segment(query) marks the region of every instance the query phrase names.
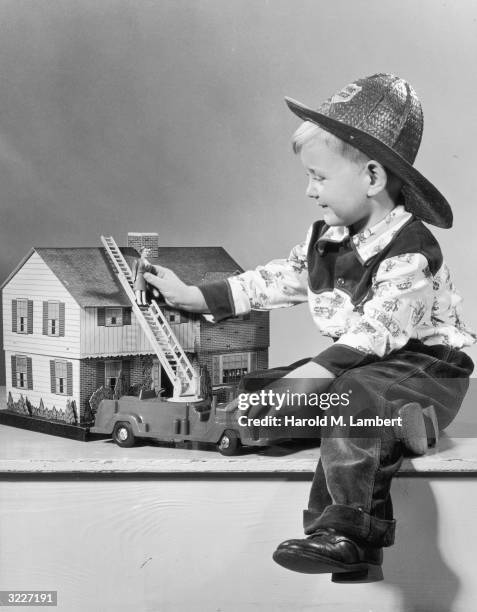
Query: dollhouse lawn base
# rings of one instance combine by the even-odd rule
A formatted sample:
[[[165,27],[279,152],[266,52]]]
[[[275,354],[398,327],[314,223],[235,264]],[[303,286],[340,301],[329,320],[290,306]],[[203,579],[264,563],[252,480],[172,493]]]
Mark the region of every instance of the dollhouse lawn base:
[[[89,428],[87,427],[59,422],[55,422],[32,416],[27,416],[5,409],[0,411],[0,424],[2,424],[29,430],[81,441],[86,441],[100,437],[107,437],[89,433]]]

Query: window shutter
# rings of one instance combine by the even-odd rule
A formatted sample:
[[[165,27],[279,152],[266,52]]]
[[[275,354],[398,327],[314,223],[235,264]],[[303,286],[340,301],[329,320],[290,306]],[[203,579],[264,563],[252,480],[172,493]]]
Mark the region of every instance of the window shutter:
[[[59,336],[65,336],[65,304],[60,302],[59,307]]]
[[[55,369],[55,362],[54,360],[50,360],[50,381],[51,393],[56,393]]]
[[[128,360],[123,360],[121,366],[124,381],[125,391],[126,393],[129,388],[130,384],[130,361]]]
[[[43,308],[42,329],[42,334],[44,335],[48,335],[48,302],[43,301]]]
[[[123,316],[123,325],[131,325],[131,308],[127,307],[126,306],[123,310],[122,314]]]
[[[17,386],[17,381],[16,362],[16,357],[12,355],[11,358],[11,363],[12,383],[12,387],[16,388]]]
[[[73,381],[72,364],[71,362],[67,362],[67,395],[69,396],[73,395]]]
[[[27,357],[27,389],[32,390],[33,388],[32,366],[32,359],[29,357]]]
[[[13,300],[12,301],[12,332],[17,333],[17,300],[15,299]]]
[[[97,326],[105,326],[105,309],[104,307],[101,307],[97,308]]]
[[[97,389],[105,385],[105,362],[103,361],[98,361],[96,364],[96,389]]]
[[[221,383],[220,376],[220,359],[218,355],[214,355],[212,358],[212,384],[214,385],[218,385]]]
[[[27,308],[27,320],[28,318],[27,325],[27,333],[32,335],[33,331],[33,301],[29,300],[28,299]]]

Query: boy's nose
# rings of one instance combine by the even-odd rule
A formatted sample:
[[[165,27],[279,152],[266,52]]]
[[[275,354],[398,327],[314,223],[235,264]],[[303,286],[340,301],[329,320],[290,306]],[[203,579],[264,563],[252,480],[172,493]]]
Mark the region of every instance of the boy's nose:
[[[318,189],[316,184],[314,181],[310,180],[307,187],[306,192],[306,196],[317,199],[319,196]]]

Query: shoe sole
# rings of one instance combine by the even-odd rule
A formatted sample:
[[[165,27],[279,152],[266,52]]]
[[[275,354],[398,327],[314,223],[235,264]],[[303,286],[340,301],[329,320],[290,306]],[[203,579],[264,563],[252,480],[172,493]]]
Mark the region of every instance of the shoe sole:
[[[439,427],[435,410],[434,406],[431,405],[423,410],[424,417],[426,429],[426,434],[429,446],[430,447],[437,446],[439,439]]]
[[[342,584],[369,583],[382,581],[384,578],[381,566],[371,565],[367,572],[352,572],[332,573],[331,582]]]
[[[400,409],[399,414],[402,418],[402,427],[396,428],[396,436],[400,438],[407,449],[417,456],[425,455],[429,447],[437,445],[439,432],[436,414],[433,406],[422,409],[420,404],[414,402],[405,405]]]
[[[329,573],[333,574],[332,580],[335,582],[344,581],[353,581],[365,579],[368,575],[369,568],[379,568],[382,566],[364,562],[352,564],[343,563],[315,553],[308,553],[302,550],[299,551],[289,547],[285,548],[279,548],[273,553],[273,558],[275,562],[285,568],[296,572],[310,574],[316,574]]]

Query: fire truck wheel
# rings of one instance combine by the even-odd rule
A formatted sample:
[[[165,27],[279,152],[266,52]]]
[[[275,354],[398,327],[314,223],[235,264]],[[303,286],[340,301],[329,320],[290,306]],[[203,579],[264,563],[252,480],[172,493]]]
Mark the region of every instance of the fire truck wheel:
[[[135,443],[135,438],[130,423],[126,422],[117,422],[114,427],[113,434],[113,439],[115,443],[122,447],[132,447]]]
[[[238,452],[241,445],[239,437],[236,431],[232,430],[225,430],[220,439],[217,445],[217,448],[220,453],[224,455],[229,456],[236,454]]]

